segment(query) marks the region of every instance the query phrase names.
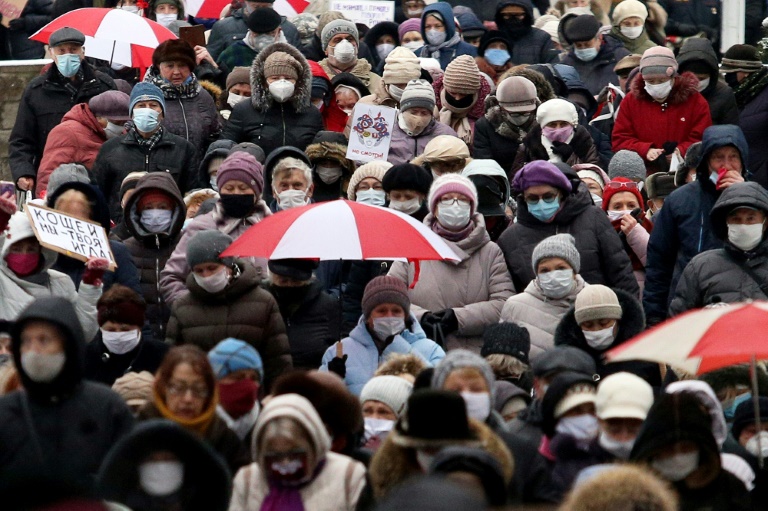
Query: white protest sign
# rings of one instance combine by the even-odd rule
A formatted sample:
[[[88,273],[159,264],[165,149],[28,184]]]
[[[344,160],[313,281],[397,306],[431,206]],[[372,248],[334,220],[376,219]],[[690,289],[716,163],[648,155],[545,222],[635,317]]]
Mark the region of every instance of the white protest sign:
[[[361,103],[357,102],[352,115],[352,122],[348,147],[346,155],[347,159],[360,162],[365,162],[377,160],[386,161],[388,156],[397,109],[388,107]]]
[[[355,23],[362,23],[370,28],[382,21],[394,21],[395,7],[395,2],[388,0],[331,0],[329,10],[343,13],[345,18]]]
[[[25,208],[36,237],[42,246],[73,258],[85,261],[90,257],[96,257],[106,259],[110,262],[109,270],[115,270],[116,265],[105,229],[99,224],[89,221],[78,219],[55,210],[46,207],[28,203]]]

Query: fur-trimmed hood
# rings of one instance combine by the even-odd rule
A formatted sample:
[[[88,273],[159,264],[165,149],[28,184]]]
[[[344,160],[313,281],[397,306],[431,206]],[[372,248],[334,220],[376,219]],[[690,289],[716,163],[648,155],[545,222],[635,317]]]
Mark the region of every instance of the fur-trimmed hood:
[[[332,142],[321,142],[308,145],[305,152],[310,161],[314,162],[322,158],[327,158],[339,162],[344,170],[344,176],[351,176],[355,170],[354,162],[346,158],[347,147],[341,144]]]
[[[398,446],[394,440],[399,434],[394,428],[372,459],[369,470],[370,483],[373,489],[374,495],[377,500],[382,498],[390,492],[394,487],[410,477],[423,474],[416,458],[416,449]],[[486,425],[471,418],[468,425],[473,439],[480,442],[479,448],[491,454],[501,464],[505,481],[511,480],[514,469],[514,461],[510,452],[503,441]]]
[[[218,104],[223,91],[221,87],[217,85],[213,82],[208,80],[200,80],[199,82],[200,86],[208,92],[212,97],[215,103]]]
[[[680,75],[675,77],[671,92],[666,102],[670,104],[682,104],[689,100],[693,95],[698,93],[697,87],[699,82],[697,77],[692,72],[685,72]],[[644,82],[641,73],[637,73],[632,81],[629,92],[639,99],[651,102],[656,102],[647,92],[644,87]]]
[[[272,54],[278,52],[285,52],[299,62],[302,70],[295,86],[294,94],[288,102],[297,113],[301,113],[311,106],[311,92],[312,74],[306,58],[295,48],[290,44],[278,42],[263,49],[255,58],[251,67],[250,76],[252,90],[251,103],[255,109],[264,112],[273,106],[273,99],[268,89],[264,75],[264,62]]]

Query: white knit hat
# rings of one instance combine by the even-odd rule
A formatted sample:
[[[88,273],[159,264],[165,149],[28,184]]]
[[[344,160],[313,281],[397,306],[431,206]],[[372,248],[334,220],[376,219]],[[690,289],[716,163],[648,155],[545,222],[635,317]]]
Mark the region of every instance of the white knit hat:
[[[556,98],[544,102],[539,107],[536,114],[538,124],[543,128],[549,123],[555,121],[565,121],[571,123],[574,127],[578,125],[578,115],[575,106],[567,100]]]
[[[577,324],[581,324],[587,321],[601,319],[621,319],[623,312],[617,296],[615,292],[606,286],[597,284],[597,285],[586,285],[577,296],[574,305],[574,314]]]
[[[653,390],[649,383],[636,375],[626,372],[618,372],[603,379],[598,386],[595,401],[597,418],[604,420],[622,418],[645,420],[649,410],[653,404],[654,400]]]
[[[397,418],[401,417],[404,413],[406,409],[408,399],[413,389],[413,385],[405,379],[398,376],[386,375],[375,377],[368,381],[363,388],[360,395],[360,402],[364,404],[367,401],[378,401],[384,403],[393,411]]]
[[[356,201],[356,188],[361,181],[371,176],[381,182],[386,173],[392,166],[392,164],[386,161],[371,161],[358,168],[351,176],[347,191],[347,200]]]
[[[648,11],[645,5],[638,0],[622,0],[614,9],[612,16],[612,21],[614,25],[618,25],[625,19],[632,17],[639,17],[644,23],[648,16]]]
[[[397,84],[408,83],[409,81],[419,79],[421,72],[420,60],[412,51],[402,46],[399,46],[390,52],[385,61],[382,78],[385,84]]]

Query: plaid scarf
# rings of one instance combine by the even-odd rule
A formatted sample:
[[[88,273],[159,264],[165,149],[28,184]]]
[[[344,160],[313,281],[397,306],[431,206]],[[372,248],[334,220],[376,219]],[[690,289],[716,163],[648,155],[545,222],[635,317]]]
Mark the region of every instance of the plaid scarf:
[[[764,68],[759,71],[751,74],[744,79],[734,90],[738,108],[741,110],[755,98],[760,93],[768,86],[768,69]]]
[[[159,71],[155,66],[151,66],[146,76],[144,81],[155,85],[162,90],[165,99],[182,99],[193,98],[199,95],[201,87],[198,82],[197,78],[194,73],[190,73],[190,78],[188,82],[177,86],[175,86],[160,76]]]
[[[157,143],[159,142],[162,137],[163,132],[163,128],[161,125],[149,138],[145,138],[137,131],[135,127],[131,127],[130,129],[135,139],[139,145],[143,149],[148,153],[152,151]]]

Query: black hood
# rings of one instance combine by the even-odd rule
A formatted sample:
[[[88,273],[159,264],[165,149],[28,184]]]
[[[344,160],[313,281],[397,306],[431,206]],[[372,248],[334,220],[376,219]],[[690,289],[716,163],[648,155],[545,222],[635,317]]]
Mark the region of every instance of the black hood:
[[[719,65],[717,57],[711,42],[709,39],[699,38],[688,38],[683,44],[678,54],[677,59],[681,74],[683,71],[691,71],[686,67],[695,62],[703,64],[708,67],[710,78],[710,83],[703,93],[708,93],[716,88],[719,77]]]
[[[386,21],[375,24],[365,35],[363,42],[369,47],[373,60],[373,67],[377,67],[381,60],[376,49],[376,43],[379,38],[385,35],[389,35],[393,37],[395,41],[395,46],[400,45],[398,29],[398,24],[393,22]]]
[[[742,183],[736,183],[725,189],[717,200],[710,213],[711,224],[714,232],[717,237],[723,240],[727,240],[727,229],[726,220],[728,213],[737,207],[749,207],[761,210],[764,214],[768,215],[768,192],[760,184],[753,182],[744,182]]]
[[[747,167],[749,160],[749,148],[742,130],[738,125],[714,125],[709,127],[705,130],[701,144],[701,154],[696,173],[696,182],[707,191],[713,193],[721,193],[715,189],[715,185],[710,181],[709,158],[712,152],[720,147],[733,146],[739,151],[743,167],[742,174],[746,180],[749,175],[749,171]]]
[[[186,208],[179,188],[169,173],[159,172],[153,172],[140,177],[134,192],[127,201],[123,212],[124,218],[123,220],[128,230],[136,239],[154,246],[156,237],[161,244],[165,244],[170,240],[175,238],[181,231],[186,215]],[[155,234],[146,230],[140,223],[140,215],[137,210],[138,201],[150,190],[159,190],[172,198],[175,203],[172,218],[171,228],[166,232]]]
[[[106,231],[108,235],[111,228],[111,223],[108,204],[104,196],[99,188],[88,183],[76,182],[68,182],[59,186],[53,194],[47,197],[46,205],[53,209],[56,202],[61,195],[70,190],[75,190],[83,193],[92,204],[92,209],[90,217],[92,221],[100,224]]]
[[[274,168],[280,160],[286,157],[292,157],[300,160],[306,163],[308,167],[312,168],[312,164],[304,151],[292,146],[281,146],[270,152],[263,165],[264,183],[264,189],[262,195],[262,199],[268,204],[273,200],[272,187],[272,172]]]
[[[75,307],[69,300],[59,297],[43,297],[35,300],[20,314],[11,331],[12,337],[12,353],[15,365],[24,388],[34,400],[49,401],[69,395],[82,380],[83,376],[86,344],[82,328],[77,316]],[[40,383],[32,381],[21,366],[21,333],[25,325],[32,320],[44,321],[54,325],[58,328],[64,339],[64,352],[66,359],[63,369],[53,381],[48,383]]]
[[[499,22],[500,18],[500,14],[502,9],[509,6],[519,6],[526,10],[526,24],[532,27],[533,19],[533,6],[530,0],[503,0],[497,3],[496,10],[495,19],[496,25],[500,27],[503,25]]]
[[[168,420],[151,420],[140,424],[130,433],[113,446],[103,464],[97,480],[97,490],[100,498],[124,504],[132,509],[146,509],[149,498],[139,487],[139,466],[150,454],[161,451],[169,451],[179,459],[184,466],[184,482],[181,490],[182,508],[186,511],[227,511],[231,488],[231,476],[221,457],[204,442],[180,426]]]
[[[208,148],[200,164],[199,171],[199,182],[207,187],[210,180],[208,169],[211,160],[216,157],[225,158],[229,155],[230,150],[236,145],[234,141],[224,139],[226,140],[218,140],[211,143]]]

